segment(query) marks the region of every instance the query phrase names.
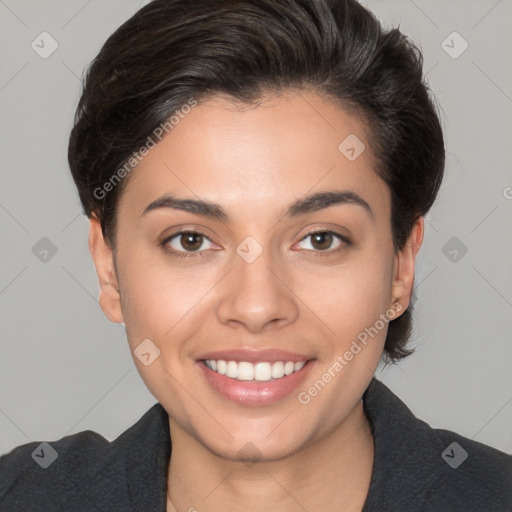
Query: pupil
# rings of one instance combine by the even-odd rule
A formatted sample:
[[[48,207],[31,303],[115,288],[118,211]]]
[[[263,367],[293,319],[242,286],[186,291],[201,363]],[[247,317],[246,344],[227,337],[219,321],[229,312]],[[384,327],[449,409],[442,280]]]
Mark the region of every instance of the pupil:
[[[189,233],[182,235],[182,246],[186,249],[193,250],[198,249],[201,245],[202,244],[201,235],[192,233]],[[183,239],[184,241],[186,243],[183,243]]]
[[[328,249],[330,246],[332,242],[332,234],[325,232],[321,233],[317,233],[313,235],[312,242],[313,246],[318,249]]]

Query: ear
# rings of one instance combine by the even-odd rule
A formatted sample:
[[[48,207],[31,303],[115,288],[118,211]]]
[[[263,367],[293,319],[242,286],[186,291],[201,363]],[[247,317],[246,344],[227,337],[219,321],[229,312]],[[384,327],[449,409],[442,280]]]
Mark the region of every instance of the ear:
[[[104,238],[100,223],[97,218],[93,216],[90,220],[89,239],[89,249],[95,264],[100,286],[99,304],[103,312],[111,322],[118,323],[124,322],[121,307],[119,288],[114,263],[114,256],[111,248]]]
[[[403,312],[406,310],[410,303],[414,283],[415,263],[417,254],[423,242],[424,230],[424,218],[420,217],[414,224],[408,239],[403,249],[395,255],[394,276],[392,286],[392,293],[393,303],[400,303]]]

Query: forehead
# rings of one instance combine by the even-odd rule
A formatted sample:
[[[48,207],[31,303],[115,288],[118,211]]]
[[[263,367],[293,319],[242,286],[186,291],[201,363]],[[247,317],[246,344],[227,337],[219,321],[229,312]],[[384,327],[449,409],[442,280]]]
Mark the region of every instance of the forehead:
[[[334,103],[313,93],[298,92],[269,98],[254,105],[242,105],[222,96],[216,96],[200,103],[180,118],[171,131],[142,159],[134,170],[120,201],[120,210],[129,205],[129,211],[141,214],[149,203],[165,193],[170,193],[223,203],[227,210],[252,207],[266,210],[278,208],[313,191],[348,189],[360,194],[377,209],[389,210],[389,189],[374,170],[375,160],[369,144],[367,126],[357,115],[350,114]]]

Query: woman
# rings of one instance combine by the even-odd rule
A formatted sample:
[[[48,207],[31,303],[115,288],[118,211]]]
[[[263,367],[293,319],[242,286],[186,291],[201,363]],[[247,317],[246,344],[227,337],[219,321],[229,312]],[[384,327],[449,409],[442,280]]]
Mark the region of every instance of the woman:
[[[125,324],[129,344],[140,375],[159,403],[111,444],[90,430],[50,443],[29,443],[0,458],[0,502],[3,510],[179,510],[463,511],[512,510],[512,460],[508,455],[448,431],[434,429],[418,419],[373,375],[381,358],[396,362],[408,355],[415,260],[423,239],[423,220],[435,200],[442,178],[445,158],[443,136],[436,109],[422,76],[422,55],[398,29],[384,31],[374,16],[353,0],[153,0],[111,35],[89,69],[69,143],[69,163],[90,227],[89,245],[99,278],[101,309],[111,321]]]

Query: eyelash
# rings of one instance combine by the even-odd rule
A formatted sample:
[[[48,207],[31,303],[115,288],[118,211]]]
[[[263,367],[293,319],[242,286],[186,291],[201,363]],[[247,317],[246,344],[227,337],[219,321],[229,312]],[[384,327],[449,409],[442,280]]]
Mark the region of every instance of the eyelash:
[[[169,248],[167,244],[172,240],[186,234],[198,235],[213,243],[208,236],[198,231],[190,230],[185,230],[183,231],[177,232],[169,236],[159,243],[160,247],[167,253],[180,258],[201,257],[204,250],[195,252],[187,251],[178,251]],[[332,234],[343,244],[336,249],[323,251],[306,249],[309,252],[313,252],[315,256],[323,257],[334,254],[344,249],[344,248],[352,246],[351,240],[344,235],[336,231],[324,229],[313,231],[308,233],[301,238],[300,242],[304,241],[307,238],[316,234]]]

